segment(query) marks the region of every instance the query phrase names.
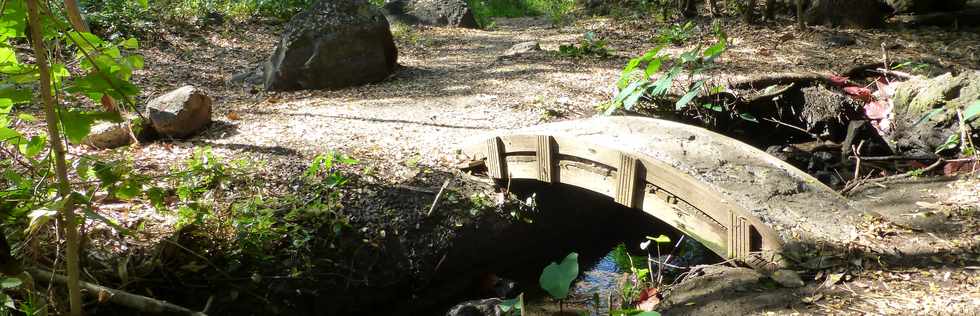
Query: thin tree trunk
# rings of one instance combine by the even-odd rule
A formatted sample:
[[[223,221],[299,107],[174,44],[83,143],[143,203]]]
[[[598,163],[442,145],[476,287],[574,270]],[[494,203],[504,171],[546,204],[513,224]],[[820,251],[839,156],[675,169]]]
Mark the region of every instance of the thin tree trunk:
[[[82,32],[90,33],[90,30],[87,24],[83,18],[81,14],[79,2],[78,0],[64,0],[64,5],[66,9],[66,13],[69,20],[75,30]]]
[[[747,0],[742,12],[745,23],[753,23],[754,21],[754,12],[756,1],[757,0]]]
[[[67,241],[66,259],[70,308],[70,316],[80,316],[82,304],[79,283],[79,248],[76,218],[74,212],[74,204],[71,200],[71,190],[65,158],[65,151],[60,132],[58,116],[56,112],[56,105],[52,92],[50,70],[44,41],[39,27],[32,27],[31,33],[33,49],[40,76],[39,89],[44,107],[47,126],[48,135],[53,153],[58,184],[58,194],[65,202],[59,220],[60,226],[64,228]],[[27,0],[28,17],[30,25],[41,26],[37,0]]]
[[[775,13],[775,9],[777,5],[775,0],[766,0],[765,5],[764,13],[764,17],[766,21],[771,21],[774,17]]]
[[[804,8],[804,0],[796,0],[796,9],[797,27],[802,30],[806,28],[803,15],[804,11],[803,6]]]

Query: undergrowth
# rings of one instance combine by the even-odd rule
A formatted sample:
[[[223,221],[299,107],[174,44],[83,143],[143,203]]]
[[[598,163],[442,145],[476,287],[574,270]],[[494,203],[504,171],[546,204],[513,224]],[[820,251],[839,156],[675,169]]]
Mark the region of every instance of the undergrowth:
[[[467,0],[479,24],[483,27],[487,27],[493,25],[493,18],[504,17],[510,18],[528,16],[546,16],[554,25],[562,24],[566,22],[576,6],[575,0]]]

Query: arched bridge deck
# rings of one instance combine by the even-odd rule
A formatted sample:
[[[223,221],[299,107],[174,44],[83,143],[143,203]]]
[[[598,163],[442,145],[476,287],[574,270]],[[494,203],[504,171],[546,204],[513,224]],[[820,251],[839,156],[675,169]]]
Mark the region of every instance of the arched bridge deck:
[[[782,255],[785,247],[819,240],[845,243],[855,237],[857,223],[864,214],[850,207],[846,200],[811,176],[747,144],[701,128],[658,119],[618,116],[547,124],[480,138],[466,145],[462,153],[473,162],[485,165],[490,176],[496,179],[533,179],[547,183],[562,183],[580,187],[609,196],[617,203],[646,212],[698,240],[720,256],[737,260],[757,269],[775,270],[788,264]]]

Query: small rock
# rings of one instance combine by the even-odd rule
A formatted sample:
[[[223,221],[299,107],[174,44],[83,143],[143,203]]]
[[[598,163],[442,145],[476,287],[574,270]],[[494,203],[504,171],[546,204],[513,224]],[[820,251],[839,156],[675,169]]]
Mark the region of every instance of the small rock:
[[[507,57],[515,56],[532,53],[532,52],[541,51],[540,44],[536,41],[530,41],[519,43],[514,45],[506,51],[502,56]]]
[[[801,278],[795,271],[789,270],[776,270],[771,276],[772,279],[781,285],[785,287],[792,288],[801,287],[805,285]]]
[[[129,122],[119,123],[105,122],[92,126],[91,131],[82,141],[82,143],[97,149],[111,149],[129,145],[133,143],[132,131]]]
[[[147,116],[150,120],[154,129],[161,134],[175,138],[186,138],[192,136],[206,128],[211,123],[212,105],[211,98],[196,88],[188,85],[177,89],[160,96],[148,102],[147,107]]]
[[[499,306],[502,302],[502,300],[497,298],[469,301],[461,303],[453,307],[447,312],[446,316],[498,316],[502,314],[502,312]]]

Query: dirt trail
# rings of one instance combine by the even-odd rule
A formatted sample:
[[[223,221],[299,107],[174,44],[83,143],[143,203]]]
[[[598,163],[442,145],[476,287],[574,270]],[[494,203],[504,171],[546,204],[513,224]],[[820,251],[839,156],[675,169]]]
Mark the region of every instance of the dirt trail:
[[[608,99],[623,59],[566,59],[553,56],[559,44],[573,41],[585,31],[577,27],[553,28],[545,20],[515,19],[502,22],[495,31],[429,28],[396,30],[400,50],[399,63],[402,67],[389,79],[381,83],[337,91],[278,93],[250,93],[249,89],[223,82],[230,75],[248,68],[250,62],[261,60],[274,44],[274,30],[269,29],[228,36],[217,34],[195,40],[169,39],[179,44],[152,48],[146,52],[148,69],[175,69],[176,76],[167,77],[165,73],[149,73],[147,96],[159,93],[170,87],[188,83],[204,86],[216,100],[216,126],[194,141],[209,144],[217,151],[248,152],[266,157],[299,153],[305,156],[321,152],[338,151],[363,159],[388,162],[382,165],[412,164],[439,165],[455,150],[457,144],[470,137],[496,129],[507,129],[527,126],[558,118],[573,118],[592,115],[594,106]],[[498,59],[513,44],[530,40],[540,41],[544,51],[507,59]],[[255,41],[246,42],[244,36]]]

